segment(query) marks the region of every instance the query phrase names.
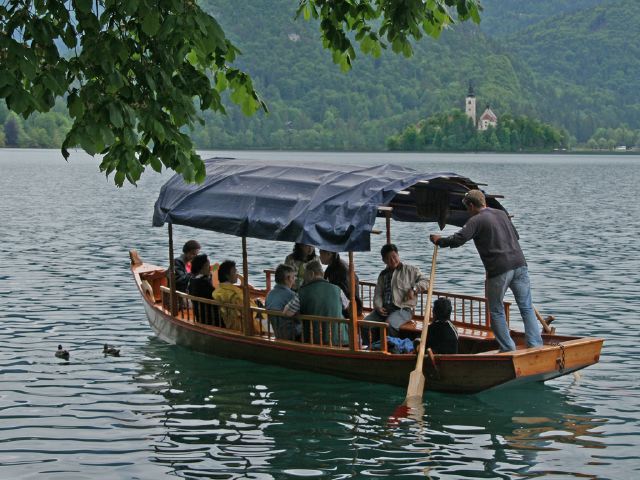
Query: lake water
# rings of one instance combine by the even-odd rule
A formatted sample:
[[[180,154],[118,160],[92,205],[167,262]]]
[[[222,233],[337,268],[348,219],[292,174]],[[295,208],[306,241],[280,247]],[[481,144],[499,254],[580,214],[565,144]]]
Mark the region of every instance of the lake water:
[[[486,191],[506,195],[503,203],[513,216],[530,268],[535,302],[543,314],[554,314],[558,332],[606,338],[600,364],[550,382],[468,396],[426,393],[423,415],[394,422],[388,418],[404,397],[404,389],[348,381],[325,376],[201,355],[157,340],[152,335],[128,269],[128,249],[136,247],[147,262],[167,264],[167,229],[151,228],[152,209],[160,187],[169,175],[145,174],[138,186],[118,189],[98,172],[97,161],[77,152],[67,164],[56,151],[0,150],[0,479],[154,479],[172,476],[187,478],[361,478],[371,476],[445,478],[640,478],[640,358],[637,347],[640,324],[640,234],[639,221],[640,157],[223,152],[225,156],[339,163],[400,163],[426,172],[453,171],[489,185]],[[440,251],[436,281],[438,288],[469,294],[482,294],[483,268],[472,244],[459,249]],[[428,271],[432,251],[426,240],[436,225],[393,225],[393,235],[403,259]],[[240,239],[176,227],[175,240],[178,246],[191,237],[197,238],[214,260],[241,259]],[[250,240],[251,280],[258,285],[264,284],[258,273],[284,259],[291,245]],[[355,255],[361,279],[373,279],[382,266],[377,253],[385,236],[373,237],[373,253]],[[121,358],[104,358],[101,348],[106,341],[122,348]],[[72,352],[68,364],[53,357],[58,343]]]

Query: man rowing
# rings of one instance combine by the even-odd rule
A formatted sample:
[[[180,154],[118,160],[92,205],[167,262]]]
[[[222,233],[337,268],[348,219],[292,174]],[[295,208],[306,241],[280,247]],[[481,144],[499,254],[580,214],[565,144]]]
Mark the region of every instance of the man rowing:
[[[486,288],[491,318],[491,328],[502,352],[515,350],[516,346],[510,335],[505,316],[503,301],[507,288],[512,290],[523,320],[527,347],[535,347],[543,345],[540,330],[532,304],[530,282],[526,260],[518,241],[519,236],[510,219],[504,211],[487,207],[484,194],[479,190],[469,190],[461,201],[471,216],[459,231],[448,237],[435,234],[430,235],[430,240],[438,246],[456,248],[473,239],[474,243],[486,270],[487,282]]]

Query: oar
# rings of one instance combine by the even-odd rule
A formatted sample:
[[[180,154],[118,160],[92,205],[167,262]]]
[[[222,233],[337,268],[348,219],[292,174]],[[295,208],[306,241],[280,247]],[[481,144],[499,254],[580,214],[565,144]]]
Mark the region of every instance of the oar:
[[[427,299],[427,303],[423,319],[423,326],[418,354],[416,364],[416,368],[410,374],[405,404],[420,402],[422,401],[423,392],[425,384],[425,378],[422,369],[428,334],[429,321],[431,313],[431,308],[433,291],[433,287],[435,279],[436,263],[438,246],[434,245]]]
[[[548,316],[546,320],[544,319],[535,306],[533,306],[534,311],[537,318],[539,322],[542,326],[545,333],[547,333],[551,334],[555,333],[555,328],[549,326],[549,322],[550,324],[556,318],[553,316]]]

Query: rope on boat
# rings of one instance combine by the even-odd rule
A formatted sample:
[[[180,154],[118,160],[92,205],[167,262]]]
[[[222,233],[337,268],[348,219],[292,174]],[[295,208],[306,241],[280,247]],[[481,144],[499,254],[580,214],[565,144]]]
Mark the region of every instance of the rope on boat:
[[[558,365],[558,369],[561,373],[564,371],[565,367],[565,347],[562,343],[556,342],[552,343],[550,343],[550,345],[559,347],[561,355],[560,356],[556,361]]]

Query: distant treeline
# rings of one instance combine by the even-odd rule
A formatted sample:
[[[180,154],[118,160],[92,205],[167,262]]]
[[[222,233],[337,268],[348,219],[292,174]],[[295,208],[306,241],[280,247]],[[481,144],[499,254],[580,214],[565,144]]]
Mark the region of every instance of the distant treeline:
[[[53,111],[43,114],[36,114],[25,120],[8,110],[4,101],[0,101],[0,147],[39,148],[60,148],[66,134],[71,127],[72,122],[62,105],[56,105]]]
[[[392,150],[435,151],[486,151],[509,152],[532,151],[550,151],[569,148],[567,132],[524,116],[513,117],[509,115],[501,116],[496,127],[490,126],[487,130],[479,131],[465,113],[457,109],[451,111],[437,114],[408,127],[402,133],[387,138],[387,147]]]
[[[598,128],[587,142],[575,145],[566,131],[523,116],[502,115],[496,127],[480,132],[476,130],[468,117],[460,110],[453,110],[435,115],[406,127],[401,133],[387,137],[386,147],[391,150],[440,151],[545,151],[567,148],[578,148],[592,150],[640,149],[640,130],[633,130],[626,126],[615,128]],[[8,111],[4,103],[0,101],[0,147],[29,148],[60,148],[63,139],[72,122],[60,104],[53,111],[45,114],[36,114],[26,120]],[[342,119],[329,113],[321,124],[311,125],[305,130],[284,127],[273,133],[273,148],[288,149],[318,149],[329,150],[340,149],[349,150],[352,146],[350,141],[353,131]],[[221,118],[210,118],[208,122],[192,134],[198,148],[252,148],[256,146],[255,137],[228,135],[220,126]],[[221,144],[214,141],[209,135],[220,140],[224,139]]]

